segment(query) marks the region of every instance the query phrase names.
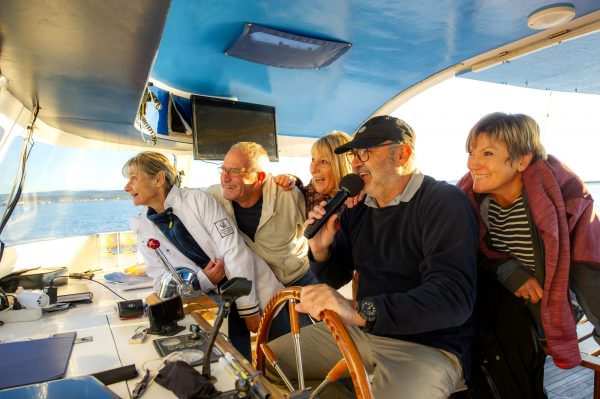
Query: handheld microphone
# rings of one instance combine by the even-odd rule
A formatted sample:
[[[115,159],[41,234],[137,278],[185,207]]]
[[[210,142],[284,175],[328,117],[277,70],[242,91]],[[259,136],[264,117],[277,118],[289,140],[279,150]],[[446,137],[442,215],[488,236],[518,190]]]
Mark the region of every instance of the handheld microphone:
[[[340,207],[348,198],[358,195],[364,186],[363,180],[356,174],[351,173],[342,178],[340,184],[340,189],[326,205],[325,208],[326,213],[321,219],[315,220],[315,222],[307,227],[304,232],[304,236],[310,240],[326,222]]]

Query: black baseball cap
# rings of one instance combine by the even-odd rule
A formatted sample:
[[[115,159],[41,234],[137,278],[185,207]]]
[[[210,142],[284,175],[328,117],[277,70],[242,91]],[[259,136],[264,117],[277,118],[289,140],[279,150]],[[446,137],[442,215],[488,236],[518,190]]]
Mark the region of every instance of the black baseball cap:
[[[337,154],[341,154],[349,151],[353,149],[361,149],[373,147],[383,143],[389,140],[400,143],[404,142],[413,143],[415,136],[413,130],[407,123],[400,119],[390,116],[377,116],[367,121],[359,128],[351,141],[338,147],[333,151]]]

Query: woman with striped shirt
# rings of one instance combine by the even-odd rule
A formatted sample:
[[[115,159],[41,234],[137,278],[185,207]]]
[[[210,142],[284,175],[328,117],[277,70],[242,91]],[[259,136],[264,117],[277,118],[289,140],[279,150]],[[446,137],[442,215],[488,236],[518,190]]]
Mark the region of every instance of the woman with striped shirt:
[[[568,288],[573,290],[588,318],[595,326],[595,337],[599,344],[600,285],[600,221],[593,207],[593,199],[580,178],[553,156],[547,155],[541,143],[538,125],[529,115],[494,113],[483,117],[471,130],[467,139],[466,146],[469,155],[467,164],[469,171],[457,184],[467,194],[480,219],[480,249],[483,265],[493,272],[497,280],[528,308],[539,336],[547,341],[547,348],[558,366],[565,368],[574,367],[580,363],[575,324]]]

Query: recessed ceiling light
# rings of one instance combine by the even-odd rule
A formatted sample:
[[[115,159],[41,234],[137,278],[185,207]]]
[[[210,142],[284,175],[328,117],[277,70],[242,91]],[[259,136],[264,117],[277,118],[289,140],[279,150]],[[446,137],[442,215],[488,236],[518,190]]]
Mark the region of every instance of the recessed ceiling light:
[[[535,11],[528,16],[528,26],[532,29],[542,30],[552,28],[568,22],[574,18],[575,14],[575,7],[569,3],[559,3],[553,4],[541,8]]]

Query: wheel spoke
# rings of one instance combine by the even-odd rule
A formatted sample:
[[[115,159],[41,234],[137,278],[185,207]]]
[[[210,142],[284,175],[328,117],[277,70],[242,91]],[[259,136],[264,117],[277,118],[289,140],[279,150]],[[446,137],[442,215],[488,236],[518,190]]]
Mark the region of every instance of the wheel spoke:
[[[299,318],[298,313],[295,308],[296,301],[293,299],[288,300],[288,306],[290,317],[290,322],[291,332],[293,340],[294,345],[295,355],[298,377],[299,389],[304,391],[305,387],[305,383],[303,370],[301,350],[300,339],[300,335]]]
[[[326,388],[329,383],[336,381],[342,377],[344,373],[348,371],[348,367],[344,358],[341,358],[338,362],[330,371],[325,378],[319,385],[311,394],[308,399],[312,399],[316,397]]]
[[[265,372],[265,359],[269,361],[289,389],[293,392],[294,387],[281,368],[280,362],[267,344],[269,327],[280,306],[287,304],[290,316],[290,330],[293,338],[300,390],[305,390],[304,374],[302,368],[302,359],[300,347],[300,330],[298,313],[295,309],[295,305],[301,298],[301,287],[287,287],[274,296],[265,307],[257,333],[255,356],[253,360],[255,367],[260,371]],[[373,395],[368,377],[359,352],[339,316],[330,310],[325,310],[321,313],[320,318],[331,333],[342,355],[342,359],[338,361],[318,387],[312,392],[310,397],[315,397],[320,392],[331,382],[336,380],[345,373],[348,372],[353,382],[356,394],[358,399],[372,399]]]
[[[282,379],[289,390],[292,392],[294,391],[294,388],[290,381],[286,375],[280,367],[280,363],[278,359],[272,351],[270,347],[266,343],[260,345],[260,349],[265,356],[267,360],[271,364]]]

